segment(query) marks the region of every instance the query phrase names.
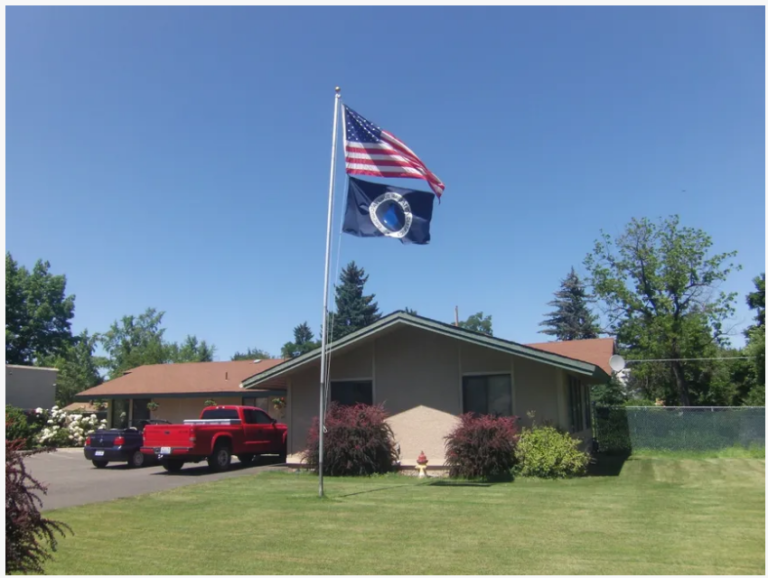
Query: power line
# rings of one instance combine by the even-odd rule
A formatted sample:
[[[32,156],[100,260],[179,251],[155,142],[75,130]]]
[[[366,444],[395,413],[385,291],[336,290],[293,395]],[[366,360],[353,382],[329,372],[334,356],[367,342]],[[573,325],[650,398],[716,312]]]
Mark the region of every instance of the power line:
[[[648,359],[630,360],[626,360],[626,364],[644,362],[659,362],[682,361],[703,361],[718,360],[727,361],[731,360],[752,359],[751,357],[747,356],[735,356],[733,357],[719,357],[697,358],[681,358],[659,359]]]

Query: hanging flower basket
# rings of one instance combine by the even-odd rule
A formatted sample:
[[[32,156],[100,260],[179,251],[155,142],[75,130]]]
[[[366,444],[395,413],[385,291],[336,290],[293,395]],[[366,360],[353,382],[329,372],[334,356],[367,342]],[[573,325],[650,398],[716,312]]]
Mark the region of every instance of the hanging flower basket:
[[[153,401],[152,401],[147,404],[147,408],[150,412],[154,412],[158,410],[160,405]]]
[[[208,400],[205,400],[204,405],[205,407],[209,407],[217,405],[217,404],[214,400],[210,399],[206,399]]]
[[[281,411],[285,408],[286,402],[285,397],[277,397],[272,399],[272,404],[275,410],[280,411]]]

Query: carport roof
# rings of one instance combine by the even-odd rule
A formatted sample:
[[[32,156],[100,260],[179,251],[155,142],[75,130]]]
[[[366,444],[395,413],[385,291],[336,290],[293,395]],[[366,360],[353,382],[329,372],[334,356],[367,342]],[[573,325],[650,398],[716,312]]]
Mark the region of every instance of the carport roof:
[[[282,359],[255,360],[147,365],[127,371],[124,375],[82,392],[75,397],[79,400],[136,397],[194,397],[208,395],[243,395],[239,384],[245,379],[282,363]],[[284,388],[279,380],[269,385],[271,390]]]

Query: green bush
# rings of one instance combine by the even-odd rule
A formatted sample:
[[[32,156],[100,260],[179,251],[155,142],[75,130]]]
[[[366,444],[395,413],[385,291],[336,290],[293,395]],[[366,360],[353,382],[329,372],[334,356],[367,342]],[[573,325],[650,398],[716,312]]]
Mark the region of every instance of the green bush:
[[[524,428],[517,444],[516,452],[517,464],[514,471],[516,475],[528,477],[553,478],[565,478],[584,474],[589,460],[586,453],[578,449],[579,441],[566,432],[561,432],[550,426],[538,426],[534,425],[533,428]]]
[[[11,405],[6,405],[6,441],[25,440],[25,447],[28,448],[32,447],[35,432],[29,423],[26,415],[24,411]]]

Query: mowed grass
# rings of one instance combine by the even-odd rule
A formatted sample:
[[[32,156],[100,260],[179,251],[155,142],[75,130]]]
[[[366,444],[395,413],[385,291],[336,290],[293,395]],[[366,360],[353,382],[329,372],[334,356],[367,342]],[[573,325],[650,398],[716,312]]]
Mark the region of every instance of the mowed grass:
[[[65,538],[45,570],[53,574],[765,574],[765,460],[755,459],[702,459],[632,458],[623,465],[620,474],[561,481],[526,480],[490,485],[458,485],[445,480],[424,480],[397,475],[364,479],[326,479],[327,500],[317,499],[317,478],[309,474],[270,472],[105,503],[48,512],[48,516],[71,525],[76,535]]]

